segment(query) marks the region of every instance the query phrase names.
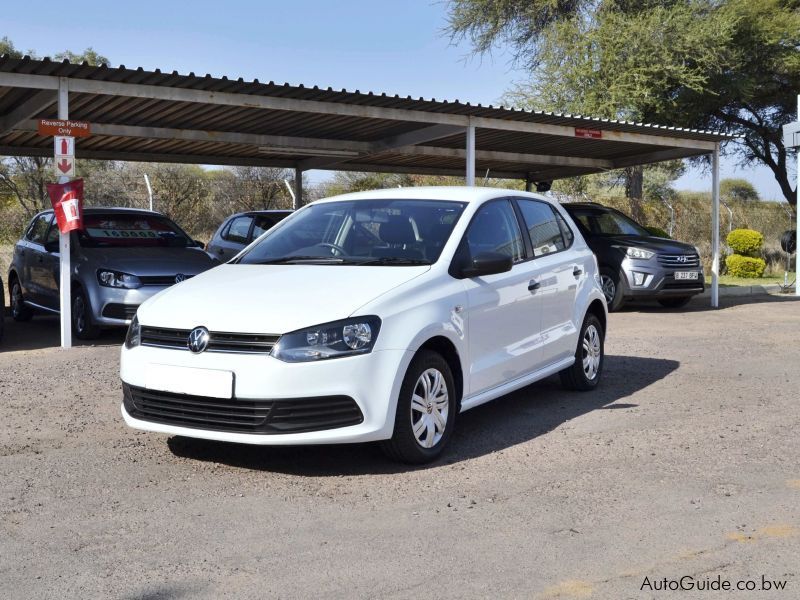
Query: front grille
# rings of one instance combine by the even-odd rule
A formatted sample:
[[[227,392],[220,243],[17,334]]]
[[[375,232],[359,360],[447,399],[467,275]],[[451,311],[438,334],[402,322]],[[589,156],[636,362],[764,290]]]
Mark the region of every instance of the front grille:
[[[248,353],[255,354],[268,354],[281,336],[264,334],[252,334],[217,332],[210,332],[209,344],[206,352]],[[141,345],[146,346],[184,350],[188,350],[188,338],[191,330],[179,329],[161,328],[141,326]]]
[[[689,290],[704,289],[704,284],[699,280],[669,280],[663,284],[662,290]]]
[[[331,429],[363,423],[363,414],[355,401],[347,396],[338,396],[266,400],[219,399],[149,390],[123,384],[123,400],[126,411],[134,418],[164,424],[209,430],[248,433],[277,434],[299,433]]]
[[[139,305],[134,305],[115,303],[109,303],[103,308],[102,315],[103,317],[108,318],[124,320],[132,320],[135,315]]]
[[[694,253],[690,254],[658,254],[658,261],[660,265],[671,268],[695,268],[699,266],[700,262],[699,256]]]
[[[173,275],[144,276],[138,276],[143,286],[169,286],[176,283],[177,274]],[[190,279],[194,275],[183,275],[184,279]]]

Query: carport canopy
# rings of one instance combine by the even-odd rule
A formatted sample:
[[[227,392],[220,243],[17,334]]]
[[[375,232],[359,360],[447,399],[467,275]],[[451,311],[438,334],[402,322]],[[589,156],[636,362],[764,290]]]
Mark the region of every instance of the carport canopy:
[[[540,182],[673,159],[713,155],[712,220],[718,225],[718,145],[729,137],[715,132],[536,111],[520,110],[460,102],[276,83],[125,68],[1,56],[0,61],[0,155],[52,156],[52,140],[37,133],[38,119],[57,118],[90,122],[92,136],[76,141],[77,158],[295,168],[296,202],[302,203],[302,171],[316,169],[466,176],[467,185],[474,185],[476,172],[494,177]],[[714,261],[712,284],[712,305],[717,306],[718,226],[712,230]],[[69,312],[62,297],[62,317]]]

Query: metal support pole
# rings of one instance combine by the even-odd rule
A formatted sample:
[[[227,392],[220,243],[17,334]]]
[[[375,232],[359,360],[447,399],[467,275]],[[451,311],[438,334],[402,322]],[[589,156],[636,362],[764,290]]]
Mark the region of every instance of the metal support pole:
[[[72,347],[71,322],[71,254],[70,233],[64,234],[60,232],[59,237],[60,267],[59,282],[61,348],[68,348]],[[68,79],[61,76],[59,80],[58,97],[58,118],[64,120],[69,119],[68,94]],[[69,178],[63,177],[59,179],[61,183],[69,182]]]
[[[711,304],[713,308],[719,308],[719,284],[718,279],[719,273],[720,251],[720,236],[719,232],[720,222],[720,184],[719,151],[719,144],[717,143],[712,155],[712,261],[712,279]]]
[[[467,128],[466,133],[466,186],[475,186],[475,126],[470,124]]]
[[[299,168],[295,168],[294,192],[293,199],[293,209],[296,210],[300,208],[303,204],[302,175],[303,171]]]
[[[532,192],[533,190],[534,181],[531,179],[530,175],[527,175],[525,181],[525,191],[528,192]]]
[[[149,210],[152,211],[154,210],[153,193],[150,181],[147,173],[144,173],[144,179],[145,181],[149,199]]]
[[[800,298],[800,251],[796,250],[795,255],[796,270],[795,277],[795,295]],[[797,199],[800,199],[800,148],[797,148],[797,161],[796,184]],[[796,233],[797,239],[800,239],[800,202],[796,202],[795,207],[796,225]],[[800,93],[798,96],[798,121],[800,121]]]

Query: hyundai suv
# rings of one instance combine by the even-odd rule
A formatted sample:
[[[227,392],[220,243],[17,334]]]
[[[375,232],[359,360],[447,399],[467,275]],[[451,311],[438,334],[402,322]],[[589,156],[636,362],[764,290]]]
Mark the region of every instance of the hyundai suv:
[[[271,229],[233,260],[151,298],[140,306],[121,351],[122,417],[133,428],[176,435],[243,443],[281,445],[381,441],[390,457],[417,464],[437,458],[453,434],[457,414],[558,372],[566,388],[591,391],[601,378],[607,313],[594,256],[564,210],[539,195],[495,189],[441,187],[381,190],[334,197],[307,205]]]
[[[686,305],[693,296],[704,292],[704,275],[697,249],[692,245],[652,235],[648,230],[617,210],[593,203],[570,203],[563,206],[576,223],[598,260],[603,291],[610,311],[619,310],[628,300],[656,300],[664,307],[677,308]]]

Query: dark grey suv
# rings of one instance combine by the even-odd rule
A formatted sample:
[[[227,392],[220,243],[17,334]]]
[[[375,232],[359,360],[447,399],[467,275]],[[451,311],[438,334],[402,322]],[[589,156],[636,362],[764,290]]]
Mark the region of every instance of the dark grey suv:
[[[603,290],[609,310],[619,310],[627,300],[655,299],[664,307],[680,307],[688,303],[693,296],[704,291],[704,275],[697,249],[689,244],[654,236],[646,229],[619,211],[594,203],[571,203],[562,205],[576,223],[588,244],[597,257]]]
[[[220,263],[203,250],[202,243],[194,241],[179,227],[164,215],[144,210],[105,208],[86,208],[83,215],[84,229],[71,233],[72,303],[72,327],[74,335],[82,340],[97,337],[101,327],[129,325],[140,303],[162,290],[208,269]],[[56,313],[60,310],[59,278],[60,266],[58,229],[50,209],[34,217],[15,246],[8,279],[12,317],[18,321],[30,320],[35,310]]]

